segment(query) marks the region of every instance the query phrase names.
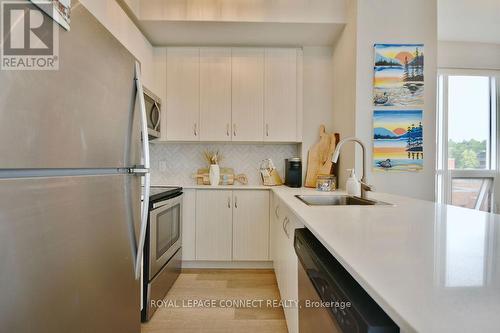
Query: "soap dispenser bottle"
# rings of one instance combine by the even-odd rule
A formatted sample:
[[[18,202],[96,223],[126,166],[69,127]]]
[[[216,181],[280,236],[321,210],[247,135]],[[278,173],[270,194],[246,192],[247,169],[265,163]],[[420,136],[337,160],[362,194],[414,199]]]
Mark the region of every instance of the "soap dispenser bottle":
[[[346,186],[346,190],[348,195],[355,196],[360,196],[361,190],[361,186],[359,182],[356,177],[354,169],[348,169],[349,174],[349,178],[347,179]]]

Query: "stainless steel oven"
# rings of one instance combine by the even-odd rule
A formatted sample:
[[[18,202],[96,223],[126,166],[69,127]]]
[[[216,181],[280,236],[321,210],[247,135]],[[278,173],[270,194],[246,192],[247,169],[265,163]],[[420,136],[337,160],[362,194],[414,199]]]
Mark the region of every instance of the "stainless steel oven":
[[[182,242],[182,217],[183,199],[182,188],[155,187],[151,187],[151,194],[149,202],[149,215],[144,252],[143,269],[143,301],[141,315],[142,321],[148,321],[157,309],[156,304],[163,299],[177,278],[181,270]]]
[[[182,193],[174,198],[165,200],[155,203],[149,213],[150,224],[149,261],[149,276],[155,276],[167,262],[181,247],[182,232],[181,228],[182,214]]]
[[[158,97],[145,87],[143,87],[144,93],[144,98],[146,110],[146,114],[148,126],[148,133],[149,139],[155,139],[160,137],[161,133],[161,124],[160,126],[161,118],[161,99]]]

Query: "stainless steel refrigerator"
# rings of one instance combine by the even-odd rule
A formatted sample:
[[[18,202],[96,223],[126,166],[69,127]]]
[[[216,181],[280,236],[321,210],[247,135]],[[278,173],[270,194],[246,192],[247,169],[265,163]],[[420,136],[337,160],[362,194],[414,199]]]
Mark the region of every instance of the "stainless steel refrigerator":
[[[141,132],[146,133],[143,95],[139,68],[135,58],[82,6],[74,6],[70,32],[60,28],[60,63],[58,71],[0,71],[0,332],[70,333],[75,332],[110,333],[140,333],[140,261],[147,211],[141,212],[141,180],[146,189],[149,185],[147,135],[141,140]]]

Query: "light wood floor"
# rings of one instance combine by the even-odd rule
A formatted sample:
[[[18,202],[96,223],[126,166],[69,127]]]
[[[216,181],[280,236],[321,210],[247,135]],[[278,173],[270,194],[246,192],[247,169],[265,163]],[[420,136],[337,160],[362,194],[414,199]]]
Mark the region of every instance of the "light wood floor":
[[[184,270],[167,295],[165,300],[170,302],[170,307],[162,307],[157,310],[150,322],[142,325],[142,333],[214,332],[232,332],[287,333],[287,328],[282,308],[268,307],[266,302],[262,302],[262,306],[257,308],[245,307],[228,308],[220,304],[219,300],[279,300],[280,296],[273,270],[204,270]],[[215,300],[217,306],[212,308],[189,307],[189,300]],[[173,303],[180,307],[172,307]]]

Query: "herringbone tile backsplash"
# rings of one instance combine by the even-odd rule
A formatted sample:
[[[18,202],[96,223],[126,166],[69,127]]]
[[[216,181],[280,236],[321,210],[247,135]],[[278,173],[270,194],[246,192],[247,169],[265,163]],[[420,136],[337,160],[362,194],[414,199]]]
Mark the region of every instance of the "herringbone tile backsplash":
[[[284,159],[299,156],[299,148],[297,144],[245,144],[223,143],[212,144],[204,143],[156,143],[150,144],[151,164],[151,181],[153,185],[162,185],[166,184],[179,185],[191,185],[196,183],[193,177],[198,168],[208,167],[202,155],[205,150],[220,151],[224,157],[220,167],[228,167],[233,168],[236,174],[245,173],[249,180],[249,185],[257,185],[261,184],[259,172],[259,167],[262,160],[267,158],[271,158],[281,176],[284,177]]]

